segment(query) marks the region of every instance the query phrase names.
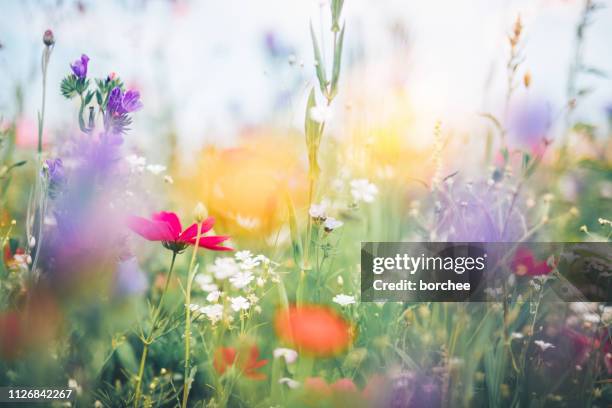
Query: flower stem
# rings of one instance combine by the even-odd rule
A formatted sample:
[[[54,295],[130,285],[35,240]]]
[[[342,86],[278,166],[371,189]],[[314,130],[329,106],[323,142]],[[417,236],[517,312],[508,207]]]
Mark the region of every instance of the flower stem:
[[[140,363],[136,386],[134,402],[134,408],[138,408],[140,400],[143,375],[144,375],[144,370],[148,353],[148,346],[152,343],[154,334],[156,328],[163,304],[171,279],[177,254],[177,252],[173,252],[171,263],[163,291],[156,307],[154,311],[151,328],[150,332],[146,339],[143,339],[143,350]]]
[[[198,221],[198,229],[195,243],[190,263],[185,292],[185,330],[184,337],[185,335],[184,376],[183,397],[182,404],[182,408],[186,408],[187,404],[189,391],[191,387],[190,368],[190,350],[191,328],[191,311],[190,307],[191,299],[191,290],[193,278],[195,274],[195,263],[197,251],[199,246],[201,230],[202,230],[202,221]]]

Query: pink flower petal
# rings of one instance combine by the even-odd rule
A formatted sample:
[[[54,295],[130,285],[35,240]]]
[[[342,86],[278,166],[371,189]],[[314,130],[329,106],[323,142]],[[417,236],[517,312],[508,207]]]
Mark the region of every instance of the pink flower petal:
[[[182,226],[178,217],[175,213],[171,212],[162,211],[152,215],[152,219],[156,221],[164,222],[168,224],[173,235],[173,239],[171,240],[176,240],[180,235],[182,230]]]
[[[165,222],[155,221],[136,216],[129,216],[126,222],[127,225],[130,229],[144,238],[151,241],[173,241],[174,239],[173,233],[169,224]]]
[[[177,240],[184,242],[189,242],[197,236],[198,224],[194,223],[182,232]],[[213,217],[209,217],[203,221],[201,229],[200,236],[211,230],[215,221]]]
[[[200,237],[198,244],[198,246],[212,250],[221,251],[232,251],[233,248],[217,245],[229,239],[229,236],[208,236],[206,237]],[[188,242],[190,242],[190,244],[195,245],[196,239],[194,238]]]

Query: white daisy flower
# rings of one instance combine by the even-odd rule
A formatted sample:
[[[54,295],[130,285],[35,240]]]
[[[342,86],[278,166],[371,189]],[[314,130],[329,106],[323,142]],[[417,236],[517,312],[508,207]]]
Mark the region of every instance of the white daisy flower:
[[[336,303],[342,306],[345,306],[356,303],[355,297],[350,295],[341,294],[337,294],[332,300]]]
[[[201,308],[201,306],[197,304],[195,304],[191,303],[193,304],[189,304],[189,309],[193,312],[199,312]]]
[[[297,360],[298,354],[295,350],[287,348],[276,348],[273,352],[274,359],[275,358],[284,358],[287,364],[291,364],[295,362]]]
[[[327,200],[323,200],[320,204],[312,204],[310,208],[309,209],[309,214],[312,218],[319,219],[325,219],[326,217],[326,212],[329,205],[329,203]]]
[[[216,259],[214,264],[209,266],[210,273],[211,271],[216,279],[223,280],[228,278],[234,275],[240,271],[239,267],[234,258],[228,257],[222,257]]]
[[[223,314],[223,306],[220,304],[212,304],[214,305],[210,305],[204,306],[200,308],[200,312],[206,316],[212,323],[216,323],[217,322],[222,318]]]
[[[556,347],[552,344],[541,340],[535,340],[534,343],[543,351],[545,351],[550,348],[554,348]]]
[[[243,310],[247,310],[250,308],[250,304],[248,300],[242,296],[238,296],[236,297],[230,298],[231,308],[235,311],[237,312]]]
[[[217,290],[211,292],[207,295],[206,299],[208,302],[215,303],[218,301],[221,294],[221,292]]]
[[[237,289],[241,289],[249,285],[254,278],[253,274],[250,272],[246,271],[244,272],[240,272],[229,278],[230,283]]]
[[[343,222],[336,219],[332,217],[328,217],[324,222],[324,228],[326,232],[331,232],[336,229],[342,226]]]
[[[243,262],[252,258],[252,254],[250,250],[243,250],[236,252],[235,257],[237,260]]]
[[[207,292],[213,292],[219,290],[218,286],[214,283],[213,284],[212,276],[211,276],[207,274],[198,274],[194,279],[195,283],[199,286],[202,291]]]
[[[255,258],[249,258],[245,260],[240,264],[240,268],[244,270],[250,270],[260,265],[260,261]]]
[[[377,186],[371,183],[366,179],[358,179],[350,181],[351,195],[356,202],[364,201],[363,202],[369,203],[374,201],[375,197],[378,193],[378,189]]]

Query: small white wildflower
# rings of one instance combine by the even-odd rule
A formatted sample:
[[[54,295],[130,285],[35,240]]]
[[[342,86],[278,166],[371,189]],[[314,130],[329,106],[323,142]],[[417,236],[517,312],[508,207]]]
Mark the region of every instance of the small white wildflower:
[[[326,218],[326,212],[329,205],[329,203],[327,200],[323,200],[320,204],[312,204],[310,208],[309,209],[309,214],[312,218],[316,219],[320,219],[322,220]]]
[[[327,217],[324,223],[324,228],[326,232],[331,232],[340,227],[343,225],[343,222],[331,217]]]
[[[378,193],[378,189],[375,185],[371,183],[366,179],[357,179],[350,182],[351,192],[353,199],[357,202],[363,201],[369,203],[374,201],[375,197]]]
[[[210,272],[212,272],[216,279],[223,280],[228,278],[234,275],[239,272],[239,267],[234,258],[228,257],[222,257],[216,259],[214,264],[210,265],[209,268]]]
[[[33,235],[31,238],[30,236],[29,244],[30,248],[34,248],[36,245],[36,239]]]
[[[521,333],[517,332],[513,332],[511,335],[511,339],[521,339],[525,336]]]
[[[203,307],[197,304],[191,303],[193,304],[189,304],[189,309],[193,312],[200,312],[200,309]],[[186,304],[185,306],[187,306]]]
[[[331,118],[331,110],[327,106],[323,105],[318,105],[310,108],[309,113],[310,119],[318,123],[323,123],[327,121]]]
[[[212,304],[214,305],[210,305],[204,306],[200,308],[200,312],[206,316],[212,323],[216,323],[217,322],[222,318],[223,312],[223,306],[220,304]]]
[[[133,154],[126,157],[126,160],[129,166],[131,171],[137,173],[141,173],[145,168],[146,164],[146,160],[144,157]]]
[[[278,380],[280,384],[285,384],[291,389],[295,389],[299,387],[300,385],[301,384],[297,381],[287,377],[284,377]]]
[[[215,303],[218,301],[221,294],[221,292],[217,290],[211,292],[207,295],[206,299],[208,302]]]
[[[237,260],[242,262],[248,260],[252,258],[252,254],[251,251],[247,250],[243,250],[236,252],[235,257]]]
[[[254,277],[251,272],[246,271],[244,272],[240,272],[229,278],[230,283],[237,289],[241,289],[245,287],[250,284]]]
[[[242,296],[238,296],[236,297],[230,298],[231,308],[235,311],[237,312],[243,310],[247,310],[250,308],[250,304],[248,300]]]
[[[297,360],[298,354],[295,350],[287,348],[276,348],[273,352],[274,359],[275,358],[284,358],[287,364],[291,364],[295,362]]]
[[[256,281],[256,285],[259,287],[263,287],[265,285],[265,281],[262,277],[258,277]]]
[[[254,258],[250,258],[245,260],[240,264],[240,268],[244,270],[251,270],[260,265],[260,261],[258,259]]]
[[[253,258],[255,262],[256,261],[259,262],[265,265],[269,265],[270,263],[270,259],[265,256],[266,255],[260,254]]]
[[[210,275],[206,274],[198,274],[194,279],[195,283],[199,286],[202,291],[207,292],[213,292],[219,290],[218,286],[214,283],[213,284],[212,278]]]
[[[342,306],[345,306],[356,303],[355,297],[350,295],[341,294],[337,294],[332,300],[336,303]]]
[[[165,171],[166,171],[166,166],[157,164],[151,164],[146,166],[146,170],[150,172],[150,173],[154,175],[158,175]]]
[[[545,351],[550,348],[554,348],[556,347],[552,344],[541,340],[535,340],[534,343],[535,344],[543,351]]]

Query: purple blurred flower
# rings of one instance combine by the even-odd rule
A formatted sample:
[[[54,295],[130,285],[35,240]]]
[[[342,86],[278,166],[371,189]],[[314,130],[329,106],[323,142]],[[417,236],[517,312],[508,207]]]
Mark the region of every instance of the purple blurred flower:
[[[48,159],[44,161],[46,166],[49,179],[49,182],[59,184],[63,182],[65,178],[65,174],[62,160],[59,158],[55,159]]]
[[[83,79],[87,76],[87,72],[89,59],[88,55],[82,54],[81,58],[70,65],[71,68],[75,76],[79,79]]]
[[[523,234],[520,209],[517,203],[512,205],[507,193],[502,190],[496,184],[483,183],[469,183],[441,191],[438,204],[439,219],[435,231],[436,240],[460,242],[512,242],[518,240]]]
[[[531,149],[538,147],[545,139],[548,135],[552,124],[552,111],[551,106],[548,102],[541,100],[533,100],[531,101],[522,101],[511,108],[509,116],[509,121],[508,130],[511,141],[516,143],[520,147],[525,147]]]
[[[121,262],[118,265],[115,274],[115,293],[120,296],[138,295],[144,293],[147,287],[147,280],[145,275],[138,265],[136,258],[133,257]]]
[[[61,159],[57,158],[58,159],[49,159],[45,160],[45,165],[46,173],[48,181],[48,190],[50,198],[55,198],[58,193],[60,188],[64,185],[66,177],[65,176],[65,170]]]
[[[418,408],[422,407],[432,408],[441,407],[442,403],[441,387],[439,379],[410,371],[402,373],[395,378],[392,383],[392,387],[390,391],[388,404],[384,405],[390,408],[398,408],[405,407]]]
[[[115,87],[110,92],[107,108],[111,114],[123,114],[137,111],[143,107],[142,103],[140,100],[140,95],[138,91],[134,90],[129,90],[124,93],[120,87]]]

